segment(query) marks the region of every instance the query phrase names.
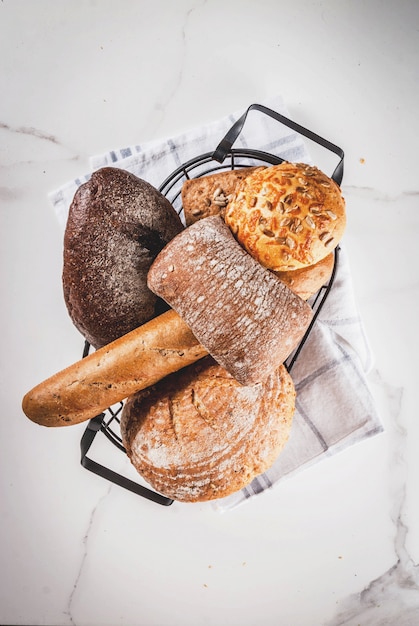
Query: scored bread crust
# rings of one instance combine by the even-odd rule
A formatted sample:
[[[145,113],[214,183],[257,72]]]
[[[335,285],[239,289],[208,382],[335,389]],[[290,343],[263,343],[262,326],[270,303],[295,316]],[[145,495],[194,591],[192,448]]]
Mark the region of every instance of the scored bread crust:
[[[243,387],[209,356],[202,360],[168,377],[153,387],[131,396],[124,406],[121,422],[122,439],[129,458],[136,469],[155,490],[175,500],[187,502],[198,502],[227,496],[249,484],[253,478],[267,470],[277,458],[288,439],[295,407],[295,389],[290,376],[284,366],[280,366],[262,383]]]
[[[222,214],[229,201],[231,200],[239,184],[251,173],[264,167],[247,167],[219,172],[187,180],[183,184],[181,192],[186,225],[189,226],[198,220],[208,216]]]
[[[148,285],[154,292],[165,300],[184,320],[200,343],[218,363],[226,369],[243,385],[261,381],[274,369],[283,363],[302,338],[313,316],[311,307],[246,252],[237,242],[220,216],[212,216],[201,220],[185,229],[170,242],[156,258],[148,273]]]
[[[346,225],[345,203],[338,185],[316,167],[300,163],[283,163],[254,172],[245,178],[238,188],[235,196],[226,209],[224,218],[239,242],[248,252],[264,266],[275,271],[289,271],[315,264],[330,254],[340,241]]]

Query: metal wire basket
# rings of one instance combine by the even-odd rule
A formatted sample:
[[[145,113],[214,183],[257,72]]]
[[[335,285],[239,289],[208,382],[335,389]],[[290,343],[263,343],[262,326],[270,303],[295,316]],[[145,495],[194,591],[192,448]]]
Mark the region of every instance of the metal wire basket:
[[[232,148],[240,133],[251,110],[256,110],[270,117],[337,155],[339,161],[331,177],[340,186],[343,176],[343,168],[344,154],[341,148],[280,114],[259,104],[252,104],[234,124],[213,152],[209,152],[198,156],[181,165],[167,177],[159,187],[159,191],[166,196],[182,218],[184,214],[181,199],[181,190],[185,180],[202,176],[225,170],[262,165],[277,165],[285,160],[277,155],[258,150]],[[173,500],[91,459],[88,454],[98,432],[102,433],[116,449],[125,454],[120,431],[120,417],[123,406],[122,402],[115,406],[111,407],[89,421],[80,441],[82,466],[103,478],[138,495],[161,505],[167,506],[172,504]],[[284,364],[289,371],[291,371],[305,344],[333,285],[338,267],[339,245],[334,252],[334,266],[330,279],[310,301],[313,312],[312,321],[300,343]],[[83,358],[89,353],[90,345],[85,341]]]

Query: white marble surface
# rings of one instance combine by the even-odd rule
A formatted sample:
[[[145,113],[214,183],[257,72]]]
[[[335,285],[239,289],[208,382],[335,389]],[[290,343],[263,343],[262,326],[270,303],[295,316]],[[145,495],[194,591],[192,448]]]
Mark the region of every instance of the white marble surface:
[[[105,1],[2,0],[0,7],[0,180],[2,329],[1,382],[0,530],[1,548],[0,623],[13,624],[181,626],[321,626],[419,625],[419,471],[417,402],[419,186],[417,156],[419,89],[419,4],[415,1],[295,1]],[[176,505],[163,509],[102,480],[79,466],[79,442],[84,426],[49,430],[30,423],[20,410],[22,395],[38,382],[80,357],[81,341],[68,319],[61,292],[62,239],[47,194],[71,178],[88,171],[88,157],[108,149],[165,136],[209,121],[278,93],[283,96],[293,118],[343,147],[347,156],[343,190],[348,204],[348,226],[345,236],[357,298],[376,361],[369,380],[387,431],[317,465],[235,510],[220,515],[205,505]],[[126,466],[122,454],[115,463]]]

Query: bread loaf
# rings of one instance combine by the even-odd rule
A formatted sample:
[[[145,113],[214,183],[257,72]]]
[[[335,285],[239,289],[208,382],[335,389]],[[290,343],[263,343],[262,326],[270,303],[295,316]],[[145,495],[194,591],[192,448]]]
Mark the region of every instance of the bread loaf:
[[[251,257],[237,242],[220,216],[212,216],[198,221],[184,230],[171,241],[156,258],[151,267],[148,276],[149,287],[179,313],[200,342],[221,366],[225,368],[235,379],[246,386],[263,380],[286,359],[300,341],[312,318],[312,311],[309,305],[296,295],[283,283]]]
[[[131,461],[137,470],[154,489],[175,500],[186,502],[195,502],[224,497],[248,485],[254,477],[268,469],[276,459],[288,439],[295,406],[295,390],[291,379],[283,365],[276,369],[264,382],[251,386],[241,386],[223,369],[208,357],[159,382],[153,387],[130,397],[124,406],[121,422],[122,440]]]
[[[244,179],[237,190],[235,198],[229,203],[225,213],[225,220],[240,243],[250,254],[264,266],[275,271],[289,271],[313,265],[329,255],[337,245],[343,234],[346,223],[345,203],[338,185],[318,169],[309,165],[284,162],[278,165],[255,171]]]
[[[295,293],[300,297],[305,300],[309,299],[318,292],[320,288],[328,282],[332,274],[334,266],[334,253],[332,252],[326,257],[315,264],[307,267],[289,271],[284,271],[272,272],[282,281]]]
[[[189,179],[183,184],[181,192],[183,209],[187,226],[205,217],[222,213],[235,192],[239,184],[243,181],[246,176],[260,168],[256,167],[246,167],[237,169],[222,171],[197,178]]]
[[[162,303],[147,287],[146,278],[149,267],[157,254],[183,227],[179,217],[167,199],[148,183],[121,169],[106,167],[93,173],[89,181],[77,190],[70,208],[64,239],[63,287],[65,301],[72,321],[85,338],[96,348],[103,346],[134,329],[163,311]]]
[[[23,411],[29,419],[41,425],[55,427],[75,424],[91,419],[114,404],[123,400],[130,395],[153,384],[165,376],[186,366],[207,355],[206,350],[201,346],[187,326],[174,311],[168,311],[135,330],[96,351],[37,385],[24,396],[22,404]]]

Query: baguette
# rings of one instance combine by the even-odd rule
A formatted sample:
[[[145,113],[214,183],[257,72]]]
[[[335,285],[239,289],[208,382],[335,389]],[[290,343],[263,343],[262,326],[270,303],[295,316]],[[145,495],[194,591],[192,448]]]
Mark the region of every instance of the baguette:
[[[123,400],[135,392],[146,388],[168,375],[204,357],[207,353],[194,336],[189,328],[174,311],[170,310],[98,350],[40,383],[25,395],[22,402],[23,411],[28,418],[38,424],[51,427],[65,426],[80,423],[94,417],[114,404]]]

